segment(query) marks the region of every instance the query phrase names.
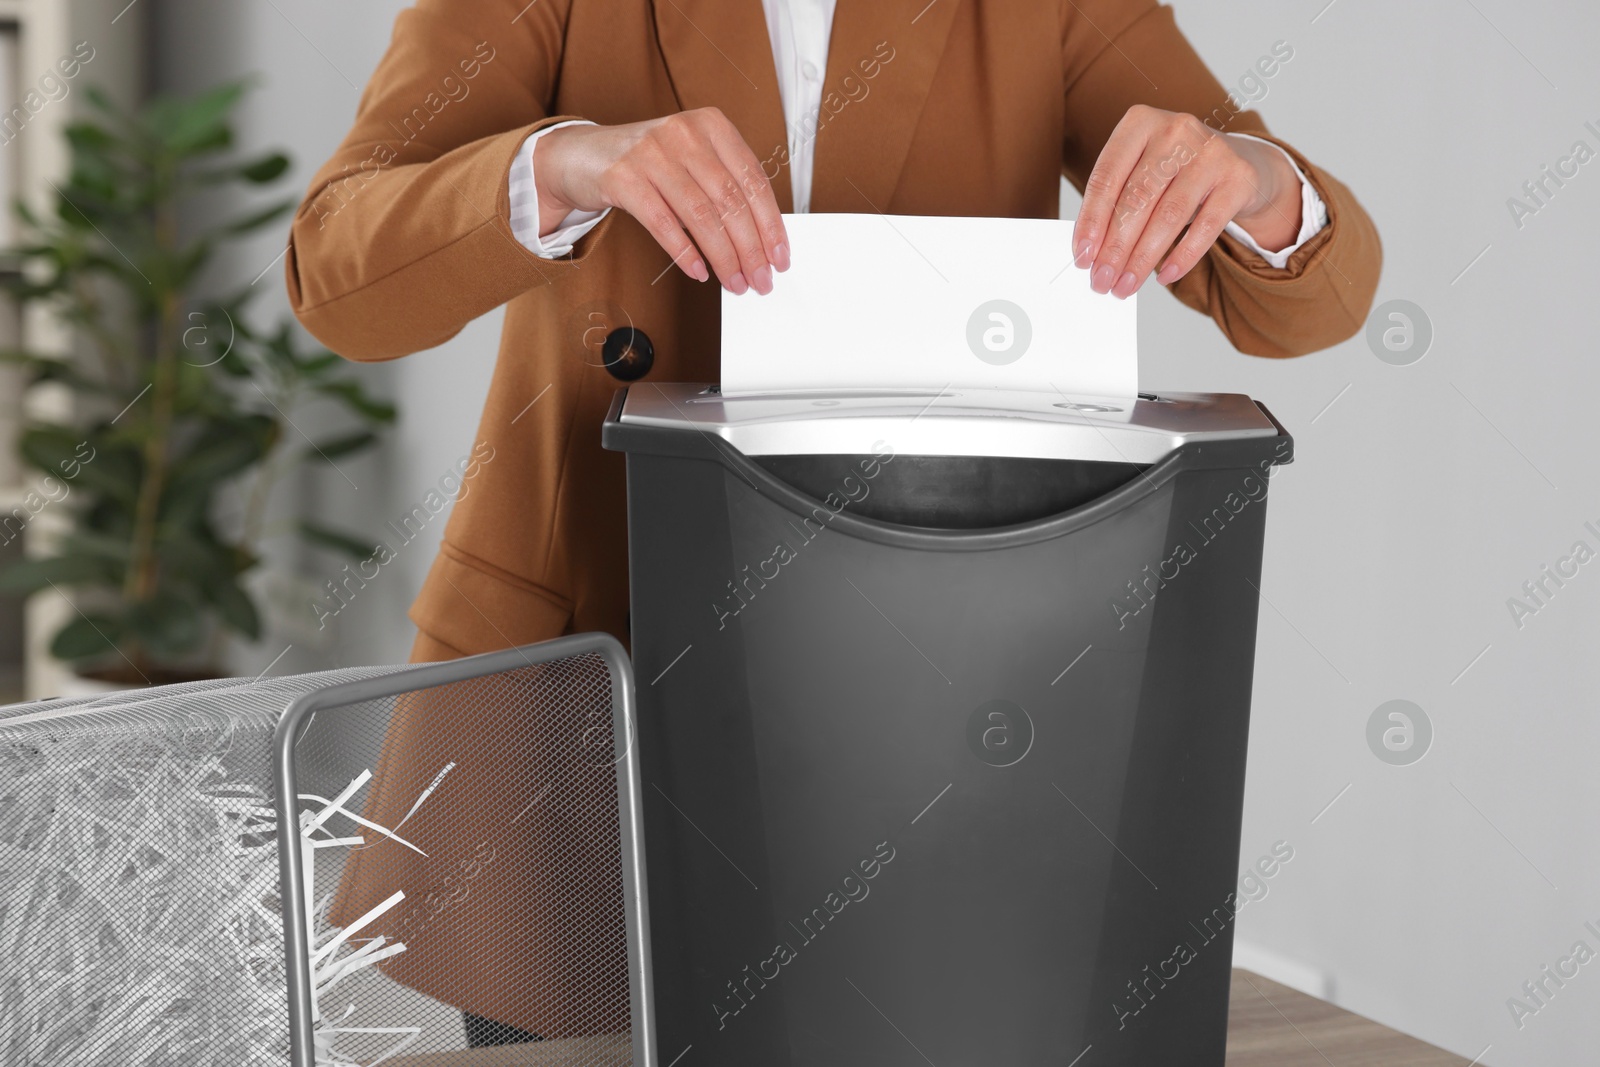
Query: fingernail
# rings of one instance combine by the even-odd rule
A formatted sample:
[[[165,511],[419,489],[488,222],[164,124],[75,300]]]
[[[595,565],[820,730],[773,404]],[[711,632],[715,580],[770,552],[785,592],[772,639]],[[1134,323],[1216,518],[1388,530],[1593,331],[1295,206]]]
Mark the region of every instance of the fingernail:
[[[1094,291],[1103,294],[1110,292],[1116,277],[1114,268],[1109,265],[1104,265],[1097,268],[1094,272],[1091,279],[1091,286]]]
[[[1139,279],[1132,271],[1124,273],[1112,290],[1117,299],[1125,299],[1132,295],[1139,287]]]
[[[742,272],[737,272],[728,280],[728,288],[736,295],[742,295],[748,290],[749,286]]]
[[[770,293],[772,289],[772,272],[770,267],[764,264],[752,272],[751,280],[753,288],[759,293],[764,295]]]
[[[1164,286],[1172,284],[1177,278],[1179,274],[1178,267],[1173,264],[1169,264],[1162,267],[1157,276],[1158,283]]]
[[[780,271],[785,271],[789,269],[790,265],[790,251],[786,243],[779,243],[774,249],[773,265]]]
[[[1075,254],[1075,265],[1080,268],[1087,268],[1091,262],[1088,257],[1092,244],[1091,240],[1085,239],[1078,244]]]
[[[690,274],[698,281],[703,283],[709,280],[709,272],[704,262],[697,259],[691,265]]]

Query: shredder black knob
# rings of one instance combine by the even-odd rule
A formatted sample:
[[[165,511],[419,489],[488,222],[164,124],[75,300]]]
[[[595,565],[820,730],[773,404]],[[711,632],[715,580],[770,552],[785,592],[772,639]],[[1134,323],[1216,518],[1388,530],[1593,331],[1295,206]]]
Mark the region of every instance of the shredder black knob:
[[[652,368],[654,356],[653,344],[645,332],[632,326],[618,327],[608,334],[602,346],[602,356],[604,365],[610,374],[618,380],[629,382],[642,378]]]

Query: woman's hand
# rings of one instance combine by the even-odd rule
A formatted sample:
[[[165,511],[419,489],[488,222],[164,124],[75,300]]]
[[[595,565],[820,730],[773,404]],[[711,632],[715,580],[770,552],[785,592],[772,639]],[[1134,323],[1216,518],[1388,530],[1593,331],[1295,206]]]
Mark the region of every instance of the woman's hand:
[[[1221,134],[1193,116],[1139,105],[1130,109],[1114,130],[1086,182],[1084,200],[1074,231],[1074,260],[1080,268],[1089,269],[1093,290],[1126,299],[1159,264],[1158,283],[1169,286],[1195,266],[1232,220],[1269,250],[1289,247],[1300,231],[1301,183],[1287,159],[1270,144]]]
[[[708,281],[706,259],[724,287],[739,295],[751,288],[762,294],[771,292],[773,268],[786,271],[790,263],[785,231],[771,186],[759,162],[731,122],[717,108],[703,108],[647,121],[615,126],[573,125],[545,134],[533,154],[542,234],[553,231],[570,210],[623,209],[641,222],[678,266],[697,281]]]

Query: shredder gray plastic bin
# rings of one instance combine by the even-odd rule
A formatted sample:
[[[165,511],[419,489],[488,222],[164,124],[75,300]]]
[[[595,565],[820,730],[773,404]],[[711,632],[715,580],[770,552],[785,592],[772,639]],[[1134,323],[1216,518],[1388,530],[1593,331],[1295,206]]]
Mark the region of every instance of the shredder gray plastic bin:
[[[637,383],[618,395],[604,428],[605,446],[627,453],[633,641],[658,1064],[822,1067],[1222,1066],[1268,473],[1292,458],[1292,439],[1263,408],[1242,395],[1177,395],[1098,403],[1009,395],[721,397],[713,387]]]

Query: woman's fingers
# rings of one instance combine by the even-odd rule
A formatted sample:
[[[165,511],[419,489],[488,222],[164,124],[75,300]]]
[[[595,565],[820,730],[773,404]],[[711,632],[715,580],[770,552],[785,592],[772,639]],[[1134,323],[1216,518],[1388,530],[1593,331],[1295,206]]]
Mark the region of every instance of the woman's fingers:
[[[1237,169],[1248,165],[1235,162],[1227,153],[1215,157],[1197,159],[1166,187],[1159,200],[1146,214],[1142,228],[1111,292],[1121,300],[1131,296],[1157,267],[1186,229],[1195,230],[1203,209],[1209,209],[1208,219],[1221,213],[1222,222],[1209,236],[1206,247],[1218,237],[1229,219],[1253,200],[1254,194],[1246,179]],[[1200,226],[1195,236],[1202,235],[1206,227]]]
[[[709,264],[712,271],[724,287],[737,294],[743,294],[750,287],[740,256],[723,218],[724,211],[702,182],[689,168],[695,164],[687,160],[675,166],[663,166],[653,175],[656,187]]]
[[[686,173],[697,183],[715,214],[703,226],[718,230],[717,246],[725,251],[711,257],[720,277],[731,291],[741,295],[749,287],[766,294],[771,288],[771,269],[762,237],[757,227],[753,208],[739,182],[717,156],[698,154],[685,159]],[[697,228],[696,239],[701,240]]]
[[[1168,285],[1188,274],[1231,222],[1268,199],[1261,191],[1258,165],[1226,138],[1193,116],[1143,107],[1132,107],[1112,135],[1085,186],[1084,204],[1073,236],[1076,265],[1089,270],[1094,290],[1126,299],[1159,267],[1158,281]]]
[[[703,109],[678,115],[666,130],[669,153],[676,157],[682,170],[667,168],[658,184],[726,288],[739,295],[754,287],[761,294],[772,289],[772,258],[768,247],[783,243],[781,222],[767,179],[735,128],[718,110]]]
[[[1207,192],[1205,179],[1193,169],[1184,170],[1194,159],[1187,145],[1150,144],[1121,193],[1090,274],[1091,287],[1099,293],[1113,293],[1123,298],[1136,289],[1144,276],[1136,273],[1135,254],[1151,229],[1150,240],[1165,232],[1174,240]]]
[[[646,176],[642,174],[624,183],[616,205],[637,219],[668,254],[679,268],[696,281],[705,282],[710,276],[706,265],[695,245],[686,234],[678,215]]]
[[[717,111],[717,129],[713,130],[712,143],[723,164],[738,184],[751,210],[755,227],[760,236],[766,261],[781,272],[789,267],[787,235],[772,186],[760,162],[731,122]]]
[[[1121,190],[1091,270],[1091,286],[1099,293],[1113,293],[1122,299],[1135,292],[1160,256],[1192,218],[1218,180],[1217,153],[1208,151],[1213,135],[1200,121],[1188,115],[1162,113],[1153,121],[1156,128]],[[1145,234],[1153,228],[1148,244],[1165,238],[1167,242],[1150,254]],[[1146,259],[1136,263],[1135,256],[1143,247]]]
[[[541,207],[546,197],[552,199],[552,213],[569,208],[596,209],[614,205],[635,216],[688,276],[704,281],[713,274],[731,291],[742,294],[752,287],[763,293],[771,291],[773,269],[786,270],[789,264],[786,233],[770,182],[733,124],[716,108],[707,108],[615,127],[567,127],[550,134],[563,140],[544,144],[534,158],[540,173]]]
[[[1120,121],[1108,140],[1085,184],[1083,202],[1074,229],[1073,239],[1074,261],[1081,268],[1088,268],[1097,261],[1111,221],[1131,174],[1144,154],[1159,112],[1137,104]]]
[[[1238,210],[1238,202],[1218,194],[1205,202],[1184,236],[1166,257],[1157,274],[1157,281],[1163,285],[1170,285],[1186,275],[1200,260],[1217,240]]]

